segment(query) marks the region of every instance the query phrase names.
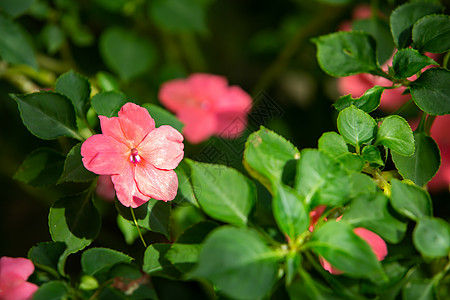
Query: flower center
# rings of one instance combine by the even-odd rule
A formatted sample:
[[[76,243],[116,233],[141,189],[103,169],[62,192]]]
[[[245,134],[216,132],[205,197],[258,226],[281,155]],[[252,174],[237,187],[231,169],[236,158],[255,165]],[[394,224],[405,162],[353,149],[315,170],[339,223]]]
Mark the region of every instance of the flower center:
[[[131,151],[130,158],[129,156],[130,162],[135,163],[135,164],[140,162],[141,161],[141,157],[139,156],[138,151],[136,148],[132,148]]]

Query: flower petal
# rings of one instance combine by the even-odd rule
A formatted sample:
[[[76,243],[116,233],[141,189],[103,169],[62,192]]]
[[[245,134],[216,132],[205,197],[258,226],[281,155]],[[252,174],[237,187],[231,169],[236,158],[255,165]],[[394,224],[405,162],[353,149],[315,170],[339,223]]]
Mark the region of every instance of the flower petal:
[[[27,280],[30,275],[34,272],[34,266],[31,260],[25,258],[19,257],[16,258],[12,257],[7,257],[5,256],[0,258],[0,277],[2,278],[8,274],[12,274],[16,275],[19,279]]]
[[[133,144],[129,141],[128,141],[123,132],[118,117],[114,117],[110,118],[103,116],[99,116],[101,126],[102,134],[109,136],[113,138],[117,141],[123,143],[129,147],[129,148],[133,148]]]
[[[219,101],[220,97],[226,93],[228,89],[228,83],[226,78],[222,76],[215,75],[203,73],[193,73],[187,80],[192,92],[193,96],[194,97],[204,103],[205,102],[209,104],[215,105],[217,101]]]
[[[124,144],[119,142],[113,138],[102,134],[90,136],[82,145],[81,150],[82,160],[85,168],[99,175],[108,175],[121,173],[127,163],[130,149]]]
[[[5,290],[0,293],[0,299],[5,300],[30,300],[38,288],[39,287],[35,284],[25,281],[24,282],[9,289]]]
[[[133,142],[135,147],[140,144],[149,132],[155,129],[155,122],[146,109],[135,104],[129,102],[124,105],[121,109],[118,114],[119,121],[124,135],[128,140]]]
[[[156,168],[149,162],[143,159],[140,163],[136,164],[135,175],[135,180],[140,192],[152,198],[159,200],[169,201],[174,199],[177,193],[178,185],[178,179],[176,173],[172,170],[160,170]]]
[[[135,208],[143,204],[149,200],[150,196],[145,195],[141,193],[136,184],[135,177],[135,165],[128,162],[122,173],[115,175],[111,176],[111,179],[114,184],[114,188],[116,191],[116,195],[118,199],[124,206],[129,207]]]
[[[362,238],[364,240],[369,244],[373,251],[376,255],[378,260],[380,261],[384,259],[386,257],[387,253],[387,246],[383,239],[379,236],[373,232],[367,229],[360,227],[358,227],[353,230],[355,234]]]
[[[330,273],[335,275],[339,275],[344,273],[344,272],[334,267],[326,260],[321,256],[319,256],[319,261],[323,268],[329,272]]]
[[[192,108],[188,108],[178,112],[177,116],[185,125],[183,129],[183,134],[186,139],[192,143],[199,143],[207,139],[211,136],[216,133],[217,120],[214,114],[207,111],[200,109]]]
[[[193,107],[198,106],[200,102],[195,99],[192,94],[191,89],[187,81],[183,79],[176,79],[167,82],[162,85],[159,91],[158,97],[161,103],[167,108],[172,111],[177,112],[187,107]]]
[[[243,90],[237,86],[230,86],[227,91],[218,97],[214,104],[214,108],[216,113],[226,112],[230,112],[241,113],[245,114],[249,113],[252,107],[252,98]]]
[[[183,137],[177,130],[170,126],[164,125],[150,132],[144,140],[139,146],[138,149],[140,156],[157,168],[167,170],[171,170],[177,167],[184,155],[183,148],[184,150]]]
[[[247,115],[244,113],[235,113],[232,112],[228,113],[221,113],[217,115],[217,125],[215,135],[217,135],[226,138],[236,138],[240,136],[245,129],[247,125]]]

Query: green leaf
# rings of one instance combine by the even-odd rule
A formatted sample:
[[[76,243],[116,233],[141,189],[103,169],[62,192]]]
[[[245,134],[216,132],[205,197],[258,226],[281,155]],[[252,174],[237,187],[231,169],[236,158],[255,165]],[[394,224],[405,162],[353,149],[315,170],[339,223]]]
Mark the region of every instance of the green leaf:
[[[249,174],[260,182],[270,191],[272,190],[272,186],[282,182],[282,178],[284,166],[290,161],[297,160],[300,156],[300,154],[296,147],[279,135],[263,127],[262,127],[257,131],[252,133],[248,138],[245,146],[244,155],[244,165]]]
[[[340,111],[352,105],[353,105],[362,110],[368,113],[373,111],[377,109],[380,103],[381,96],[386,87],[378,86],[374,86],[366,91],[362,96],[358,98],[354,98],[350,95],[346,95],[341,97],[333,104],[336,109]]]
[[[106,72],[101,71],[96,74],[96,78],[99,86],[104,92],[115,91],[119,91],[120,86],[119,85],[118,79],[113,75],[107,72]]]
[[[58,78],[55,84],[55,90],[60,93],[68,97],[72,102],[74,106],[79,117],[84,118],[86,114],[89,107],[89,102],[91,90],[90,84],[87,78],[71,70],[63,74]]]
[[[431,180],[438,170],[440,165],[440,154],[438,146],[432,138],[420,132],[414,133],[415,145],[415,153],[411,156],[404,156],[393,152],[392,157],[396,167],[401,175],[406,179],[412,180],[416,185],[421,186],[425,185],[429,181]]]
[[[364,147],[362,151],[362,156],[364,160],[370,163],[379,165],[380,166],[384,166],[384,162],[382,159],[380,151],[376,146],[370,145],[368,145]]]
[[[54,55],[61,47],[65,41],[65,35],[62,29],[58,25],[54,24],[47,24],[43,29],[40,34],[41,39],[45,45],[46,49],[49,54]]]
[[[403,118],[397,115],[392,115],[383,119],[383,120],[378,130],[375,142],[375,145],[383,145],[395,152],[402,155],[407,156],[414,154],[414,138],[412,130],[407,121]]]
[[[412,32],[413,26],[418,20],[427,15],[436,13],[440,13],[442,10],[442,6],[430,3],[407,3],[396,8],[392,13],[390,17],[390,23],[392,35],[396,44],[399,49],[406,48],[411,45],[412,41]]]
[[[358,147],[362,144],[368,142],[374,138],[376,133],[377,125],[374,119],[368,114],[352,105],[352,106],[346,108],[339,113],[337,120],[337,125],[339,133],[343,136],[347,143]]]
[[[165,256],[165,258],[169,261],[179,270],[184,273],[189,272],[196,264],[198,260],[199,255],[201,246],[200,244],[185,244],[173,243]]]
[[[274,216],[277,223],[282,233],[287,236],[292,240],[294,240],[309,227],[309,211],[305,205],[304,200],[295,190],[281,183],[276,187],[272,203]]]
[[[178,193],[175,199],[178,203],[182,203],[183,201],[187,201],[193,205],[198,208],[199,206],[198,202],[195,196],[194,189],[191,183],[190,178],[190,173],[191,173],[189,165],[185,161],[181,161],[177,168],[173,170],[176,172],[178,179]]]
[[[417,49],[421,52],[442,53],[450,50],[450,16],[441,14],[443,15],[433,15],[424,17],[415,23],[412,32],[412,38],[414,42],[413,47]]]
[[[128,220],[124,219],[119,213],[117,216],[117,223],[118,227],[124,236],[125,240],[125,241],[128,245],[132,245],[135,241],[135,240],[139,238],[139,233],[136,227]]]
[[[109,118],[118,116],[118,113],[122,106],[128,102],[124,94],[120,92],[116,91],[107,91],[96,94],[91,101],[92,102],[92,106],[98,115],[102,115]]]
[[[170,236],[170,222],[171,208],[170,204],[163,201],[154,199],[150,199],[150,200],[140,206],[136,208],[133,208],[137,221],[139,227],[152,231],[157,232],[164,234],[168,239]],[[130,207],[126,207],[122,205],[119,201],[116,201],[115,204],[118,211],[122,217],[131,222],[133,219],[131,212]]]
[[[15,94],[10,94],[11,97],[17,102],[22,120],[24,124],[31,133],[40,138],[46,140],[55,139],[62,136],[75,137],[73,138],[81,139],[77,131],[75,110],[70,100],[64,96],[60,94],[52,92],[40,92],[25,95]]]
[[[64,170],[57,183],[68,182],[68,181],[75,182],[85,182],[92,181],[97,175],[87,170],[84,166],[82,160],[81,151],[81,147],[82,143],[78,143],[73,147],[67,155],[64,165]]]
[[[64,252],[66,248],[65,243],[61,242],[41,242],[31,248],[28,253],[28,258],[32,261],[34,265],[47,272],[52,274],[53,276],[58,277],[58,263],[59,259]]]
[[[340,162],[347,171],[352,172],[360,172],[364,168],[365,162],[363,158],[359,155],[354,153],[347,153],[335,158],[338,162]]]
[[[350,179],[348,173],[344,170],[342,165],[327,155],[315,149],[304,149],[301,153],[301,157],[297,169],[297,173],[295,183],[295,188],[301,196],[305,198],[305,203],[312,207],[322,204],[333,207],[345,204],[349,200],[348,198],[350,187]]]
[[[167,258],[166,256],[171,247],[171,244],[160,244],[156,243],[147,247],[147,248],[144,254],[143,265],[142,270],[148,274],[163,275],[170,277],[177,278],[181,276],[181,274],[172,264]]]
[[[403,79],[407,78],[416,74],[425,67],[429,65],[439,65],[434,60],[429,57],[425,55],[420,54],[417,50],[409,48],[401,49],[395,54],[393,58],[392,67],[394,71],[393,77],[399,79]]]
[[[114,266],[114,265],[122,263],[130,263],[133,259],[129,256],[117,251],[111,249],[103,248],[90,248],[82,253],[81,260],[81,264],[83,272],[88,275],[93,275],[101,273],[106,272]]]
[[[450,71],[446,69],[437,67],[428,69],[415,81],[411,83],[410,88],[412,97],[418,107],[427,113],[433,115],[441,115],[450,114],[450,89],[448,83],[450,80]]]
[[[34,51],[33,46],[29,38],[26,36],[24,31],[21,26],[0,14],[0,36],[2,37],[0,40],[0,57],[7,62],[13,64],[25,64],[37,69],[37,64]],[[14,1],[10,2],[13,3]]]
[[[101,222],[100,216],[92,201],[92,195],[88,191],[75,195],[64,197],[55,202],[50,209],[49,218],[49,230],[53,241],[58,242],[65,242],[67,247],[60,259],[58,265],[58,271],[64,275],[64,266],[67,256],[84,248],[92,242],[99,233]]]
[[[337,77],[347,76],[362,73],[369,73],[379,69],[376,56],[376,43],[373,37],[366,33],[362,32],[342,32],[321,36],[312,40],[318,46],[317,58],[320,65],[323,70],[330,75]]]
[[[277,279],[278,267],[278,258],[275,252],[265,244],[261,237],[251,230],[246,228],[236,228],[228,226],[224,226],[215,230],[208,236],[200,253],[198,267],[192,273],[192,277],[203,277],[214,283],[220,291],[234,299],[257,299],[262,298],[271,290],[273,285]]]
[[[14,179],[19,180],[32,186],[49,186],[55,184],[63,171],[64,159],[65,157],[61,154],[49,148],[42,148],[34,150],[31,154],[30,153],[13,176]]]
[[[13,1],[7,0],[0,0],[0,11],[3,11],[14,17],[16,17],[26,12],[31,5],[32,5],[35,0],[17,0]]]
[[[446,257],[450,252],[450,224],[441,219],[430,217],[425,217],[418,220],[417,224],[413,232],[413,241],[416,248],[424,257],[435,258],[442,257]]]
[[[333,157],[336,157],[344,154],[349,153],[348,147],[343,137],[337,133],[335,132],[324,132],[318,141],[318,149],[322,152],[326,153]]]
[[[407,229],[406,224],[393,217],[388,210],[388,198],[384,195],[380,193],[375,194],[368,194],[362,195],[353,200],[343,214],[343,220],[355,227],[364,227],[377,234],[390,243],[397,243],[401,241]]]
[[[408,184],[392,178],[391,185],[392,183],[391,198],[391,204],[397,212],[413,220],[417,220],[423,217],[432,215],[432,210],[431,199],[428,193],[424,190],[417,186]]]
[[[407,282],[403,287],[402,295],[404,300],[436,300],[434,289],[434,281],[425,279],[419,280],[421,279],[412,279]]]
[[[181,132],[184,126],[184,124],[180,121],[171,113],[165,109],[156,105],[147,103],[148,104],[144,104],[141,106],[147,109],[154,120],[157,127],[164,125],[169,125]]]
[[[45,283],[40,286],[38,290],[34,293],[32,299],[35,300],[60,300],[67,299],[68,288],[64,282],[62,281],[51,281]]]
[[[242,226],[246,225],[249,213],[256,197],[256,189],[254,185],[250,180],[234,169],[219,165],[201,163],[189,161],[192,171],[191,175],[194,188],[195,195],[203,211],[212,218],[235,225]]]
[[[385,281],[387,278],[380,263],[369,245],[362,239],[353,232],[353,228],[349,225],[342,221],[337,222],[333,220],[329,220],[319,227],[314,229],[310,246],[316,253],[324,258],[334,267],[342,271],[351,276],[369,278],[374,282]]]
[[[369,194],[373,194],[377,192],[378,188],[374,180],[369,176],[365,174],[361,173],[355,173],[351,174],[351,184],[350,197],[354,199],[361,195]]]
[[[117,74],[123,81],[128,81],[141,75],[150,69],[155,64],[157,57],[156,49],[152,43],[146,38],[136,35],[133,31],[129,31],[118,27],[113,28],[108,28],[100,37],[99,45],[101,55],[107,66]]]
[[[202,243],[206,236],[214,229],[218,227],[217,223],[213,221],[200,221],[187,228],[178,238],[176,242],[180,244],[198,244]]]

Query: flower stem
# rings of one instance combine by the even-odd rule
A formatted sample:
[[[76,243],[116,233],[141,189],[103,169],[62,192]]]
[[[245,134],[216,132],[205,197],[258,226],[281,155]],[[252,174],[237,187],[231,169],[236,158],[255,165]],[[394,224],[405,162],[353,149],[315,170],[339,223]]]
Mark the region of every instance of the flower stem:
[[[145,248],[147,247],[146,243],[142,235],[136,219],[134,211],[132,207],[130,207],[131,212],[133,219],[134,223],[136,227],[141,240]]]

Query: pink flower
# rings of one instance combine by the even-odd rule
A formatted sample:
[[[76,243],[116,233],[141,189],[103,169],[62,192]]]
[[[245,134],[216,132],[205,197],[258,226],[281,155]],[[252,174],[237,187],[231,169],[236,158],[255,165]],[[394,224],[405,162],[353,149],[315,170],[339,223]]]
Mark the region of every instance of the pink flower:
[[[27,281],[28,277],[34,272],[34,266],[31,260],[24,258],[0,257],[0,300],[27,300],[31,299],[33,295],[38,288],[38,286]]]
[[[450,115],[446,115],[442,116],[437,116],[431,128],[431,137],[433,137],[438,145],[441,153],[441,165],[437,173],[433,178],[428,184],[430,191],[448,190],[450,185],[450,136],[449,132],[450,126]]]
[[[177,192],[178,184],[177,174],[173,171],[183,158],[183,137],[176,129],[165,125],[155,129],[155,123],[146,109],[132,103],[126,103],[119,112],[117,117],[108,118],[103,116],[99,116],[103,134],[93,135],[84,142],[81,148],[82,161],[86,169],[100,175],[110,175],[119,201],[125,206],[138,207],[152,198],[166,201],[173,200]]]
[[[247,123],[247,115],[251,108],[252,98],[238,86],[229,86],[225,77],[215,75],[198,73],[192,75],[186,79],[177,79],[169,81],[163,84],[159,92],[159,98],[162,104],[175,113],[180,120],[186,125],[183,130],[183,134],[191,143],[198,143],[208,139],[211,135],[216,135],[227,138],[234,138],[240,135],[245,128]]]
[[[111,179],[111,175],[100,175],[98,179],[95,191],[97,195],[105,200],[110,201],[114,201],[115,194],[114,185]]]

